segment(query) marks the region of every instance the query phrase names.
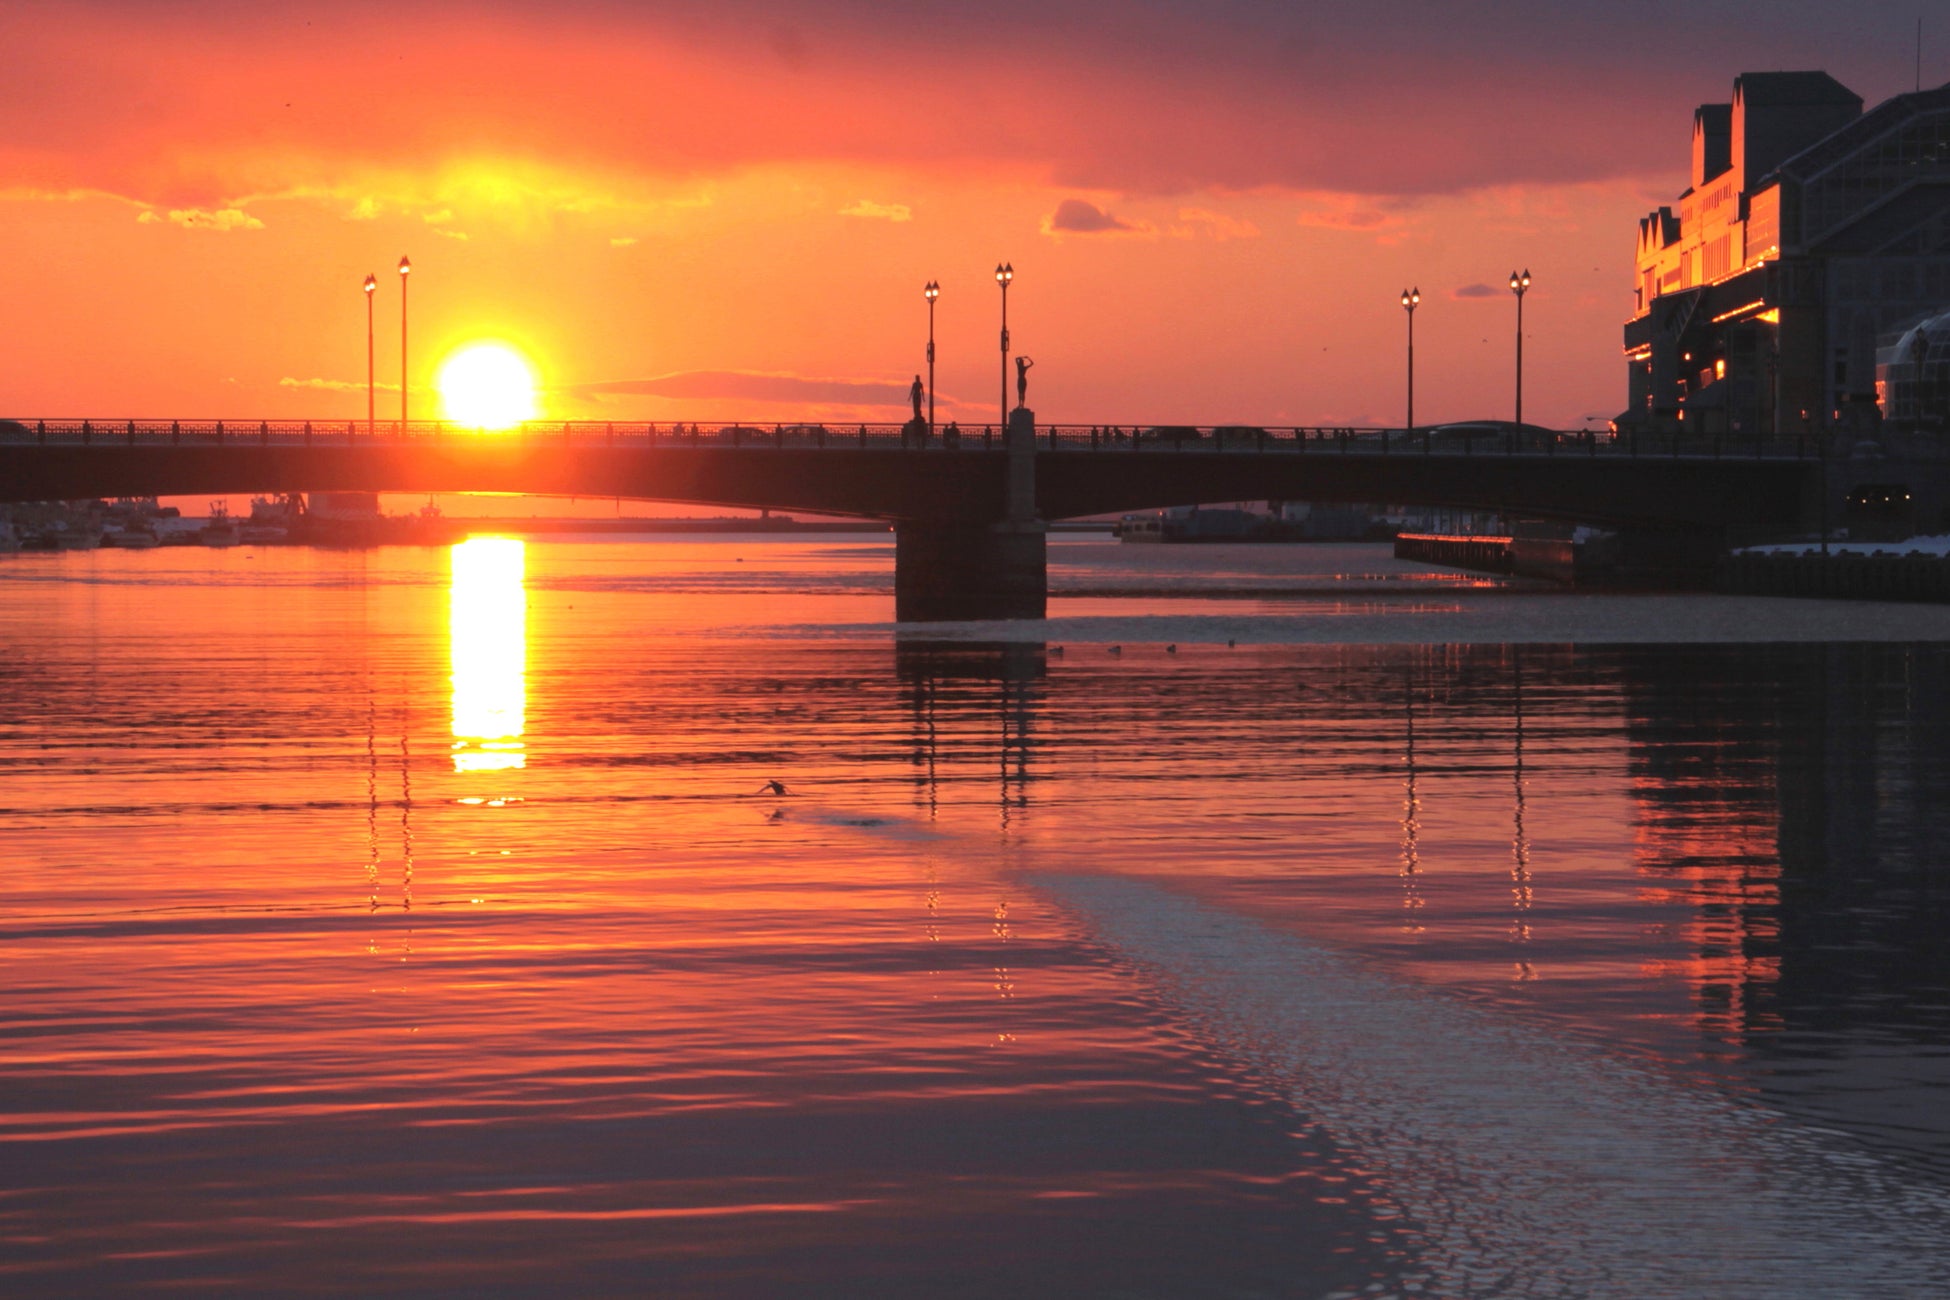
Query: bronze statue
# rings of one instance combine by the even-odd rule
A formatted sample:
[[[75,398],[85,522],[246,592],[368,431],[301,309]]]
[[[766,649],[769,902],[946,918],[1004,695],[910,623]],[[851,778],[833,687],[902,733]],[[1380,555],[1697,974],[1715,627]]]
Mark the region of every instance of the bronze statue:
[[[927,392],[918,373],[914,378],[909,391],[909,396],[913,411],[913,420],[919,422],[923,420],[923,402]]]
[[[1025,356],[1017,356],[1015,360],[1017,374],[1018,408],[1026,406],[1027,371],[1035,364],[1032,358]]]

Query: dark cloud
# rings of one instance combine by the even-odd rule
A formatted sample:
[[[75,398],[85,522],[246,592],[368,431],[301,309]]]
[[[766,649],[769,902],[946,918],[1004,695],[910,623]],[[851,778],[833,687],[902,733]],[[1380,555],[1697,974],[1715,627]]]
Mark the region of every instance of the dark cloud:
[[[1498,296],[1499,291],[1490,285],[1478,282],[1470,284],[1454,289],[1450,296],[1455,299],[1476,299],[1489,298]]]
[[[1741,68],[1823,65],[1872,101],[1905,87],[1887,51],[1910,46],[1913,15],[1858,6],[1838,28],[1831,0],[1721,0],[1680,9],[1552,0],[1432,8],[1423,0],[1320,0],[1277,6],[1258,0],[1001,0],[984,7],[918,0],[892,11],[872,0],[558,0],[554,3],[296,0],[80,0],[0,7],[0,46],[8,50],[8,85],[0,94],[0,175],[29,190],[101,189],[167,208],[220,208],[228,198],[326,188],[378,172],[418,175],[466,155],[548,160],[568,170],[666,179],[801,162],[996,170],[1073,189],[1142,194],[1262,188],[1383,195],[1449,193],[1482,186],[1660,176],[1682,186],[1691,107],[1725,97]],[[1681,21],[1689,39],[1646,58],[1647,33]],[[1018,34],[1006,58],[997,53],[996,30]]]
[[[594,397],[621,396],[649,396],[696,400],[745,400],[760,402],[902,406],[908,401],[906,384],[886,381],[807,377],[797,375],[736,371],[681,371],[654,377],[605,381],[566,386],[553,391],[566,395]]]
[[[1047,222],[1047,229],[1053,232],[1080,233],[1135,232],[1137,227],[1086,201],[1072,198],[1061,201]]]

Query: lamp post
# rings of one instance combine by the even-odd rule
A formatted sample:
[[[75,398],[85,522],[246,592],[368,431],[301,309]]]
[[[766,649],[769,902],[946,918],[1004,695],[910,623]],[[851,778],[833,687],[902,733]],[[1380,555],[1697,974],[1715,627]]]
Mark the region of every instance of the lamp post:
[[[941,291],[938,282],[930,280],[925,286],[924,295],[928,305],[928,340],[926,354],[928,373],[928,432],[931,446],[935,428],[935,304]]]
[[[369,273],[362,284],[367,304],[368,346],[368,438],[374,437],[376,388],[374,360],[374,296],[377,284],[376,275]]]
[[[1401,302],[1407,317],[1407,376],[1406,399],[1406,432],[1411,438],[1415,427],[1413,413],[1414,369],[1413,330],[1413,315],[1420,300],[1419,287],[1402,290]]]
[[[1509,283],[1517,303],[1517,324],[1515,358],[1515,423],[1522,424],[1523,334],[1523,297],[1531,283],[1531,276],[1527,268],[1520,273],[1516,271],[1511,272]]]
[[[997,282],[1001,288],[1001,326],[1000,337],[1001,359],[1001,397],[1000,428],[1006,431],[1008,427],[1007,390],[1008,386],[1008,359],[1010,340],[1007,322],[1007,295],[1009,286],[1013,279],[1013,267],[1011,263],[997,264],[994,274]]]
[[[402,326],[401,361],[402,375],[400,397],[400,433],[403,438],[407,429],[409,410],[408,385],[408,345],[407,290],[411,267],[409,259],[403,255],[397,267],[402,289],[401,308],[402,314],[401,318]]]

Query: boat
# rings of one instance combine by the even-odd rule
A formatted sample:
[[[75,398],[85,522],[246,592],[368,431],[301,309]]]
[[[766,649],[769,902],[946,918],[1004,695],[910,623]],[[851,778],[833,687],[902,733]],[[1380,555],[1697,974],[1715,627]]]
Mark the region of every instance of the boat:
[[[97,549],[101,543],[102,537],[101,531],[90,523],[71,528],[57,522],[47,535],[52,543],[50,549],[65,551]]]
[[[295,527],[301,524],[305,513],[305,502],[302,494],[290,493],[276,496],[252,497],[250,518],[238,526],[239,538],[243,543],[253,545],[280,544],[288,541]]]
[[[241,540],[235,523],[230,519],[227,504],[222,500],[210,502],[208,520],[200,532],[200,539],[203,545],[213,547],[229,547],[237,545]]]
[[[138,525],[125,525],[121,528],[104,531],[101,537],[101,545],[122,549],[150,549],[161,545],[161,538],[152,529]]]

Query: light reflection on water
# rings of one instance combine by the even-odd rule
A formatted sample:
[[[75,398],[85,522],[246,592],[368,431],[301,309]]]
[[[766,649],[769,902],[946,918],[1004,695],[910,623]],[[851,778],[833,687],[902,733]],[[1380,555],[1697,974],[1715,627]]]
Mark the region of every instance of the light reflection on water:
[[[133,584],[89,553],[74,586],[0,564],[0,1052],[0,1289],[651,1290],[666,1294],[970,1294],[1319,1294],[1393,1284],[1478,1248],[1559,1251],[1545,1275],[1574,1290],[1635,1228],[1631,1197],[1486,1215],[1458,1196],[1533,1197],[1511,1103],[1550,1122],[1556,1156],[1587,1149],[1552,1063],[1590,1072],[1643,1150],[1594,1134],[1645,1190],[1686,1123],[1756,1115],[1783,1134],[1827,1128],[1906,1196],[1950,1178],[1941,1041],[1950,1021],[1939,863],[1950,657],[1942,645],[1319,644],[1313,616],[1153,594],[1142,613],[1180,641],[989,645],[889,637],[884,597],[853,594],[843,546],[747,541],[715,552],[652,543],[211,557]],[[1722,1137],[1702,1159],[1861,1199],[1815,1177],[1838,1147]],[[1499,1060],[1535,1067],[1526,1091],[1435,1098],[1449,1060],[1491,1078]],[[1345,1025],[1315,1057],[1294,1017],[1331,986]],[[1577,616],[1652,633],[1674,605],[1652,600]],[[1112,554],[1082,561],[1127,586],[1147,558]],[[1939,1227],[1920,1225],[1908,1247],[1922,1265],[1943,1262]],[[1415,1164],[1427,1142],[1456,1164],[1448,1185]],[[466,754],[537,759],[496,773],[454,762]],[[1362,617],[1416,624],[1421,596]],[[1407,1220],[1448,1213],[1467,1241]],[[1414,1072],[1390,1076],[1385,1053],[1411,1048]],[[1547,625],[1514,606],[1499,626]],[[804,593],[829,564],[835,594]]]
[[[525,543],[513,538],[476,537],[452,546],[449,633],[452,670],[452,753],[455,772],[500,771],[525,768],[526,634]]]

